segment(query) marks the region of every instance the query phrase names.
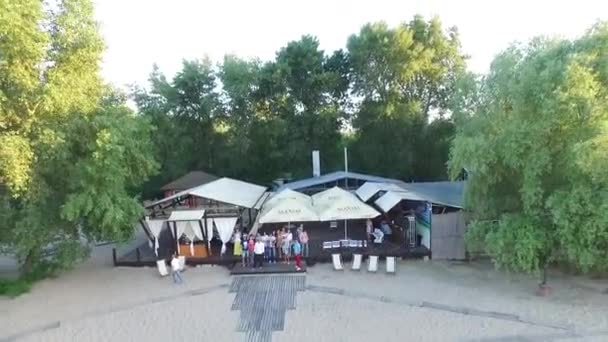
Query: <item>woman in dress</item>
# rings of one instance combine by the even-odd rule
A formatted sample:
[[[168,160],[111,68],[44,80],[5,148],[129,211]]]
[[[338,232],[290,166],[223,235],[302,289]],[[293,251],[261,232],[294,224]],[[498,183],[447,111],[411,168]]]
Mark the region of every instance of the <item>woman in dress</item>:
[[[242,254],[242,249],[241,234],[239,230],[237,228],[233,236],[233,246],[234,256],[241,256]]]

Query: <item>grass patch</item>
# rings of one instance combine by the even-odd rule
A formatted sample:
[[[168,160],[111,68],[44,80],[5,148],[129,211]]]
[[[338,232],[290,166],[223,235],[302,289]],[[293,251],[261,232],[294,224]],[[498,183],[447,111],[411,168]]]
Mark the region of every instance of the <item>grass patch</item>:
[[[0,296],[16,297],[24,293],[27,293],[31,289],[33,282],[27,279],[19,278],[21,279],[9,280],[0,280]]]
[[[53,277],[55,273],[55,269],[52,264],[44,262],[37,265],[27,274],[23,275],[17,279],[5,280],[0,279],[0,296],[7,296],[13,298],[30,291],[34,283],[48,277]]]

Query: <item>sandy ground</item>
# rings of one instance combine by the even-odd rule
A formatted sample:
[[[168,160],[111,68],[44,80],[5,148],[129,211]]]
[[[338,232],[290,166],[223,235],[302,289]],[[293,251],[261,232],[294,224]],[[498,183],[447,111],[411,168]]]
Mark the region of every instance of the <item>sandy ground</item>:
[[[285,330],[273,333],[273,341],[405,341],[608,341],[608,295],[601,292],[608,287],[608,282],[572,277],[553,276],[554,294],[548,298],[538,298],[533,293],[536,282],[534,278],[497,272],[482,263],[469,265],[416,261],[399,262],[396,275],[388,275],[381,271],[375,274],[349,271],[335,272],[326,264],[312,266],[306,276],[307,290],[298,293],[296,309],[287,312]],[[187,270],[184,275],[186,282],[183,286],[173,285],[169,279],[159,277],[154,268],[113,268],[109,263],[109,247],[97,249],[91,260],[70,272],[37,284],[32,292],[15,299],[0,298],[0,341],[193,341],[243,341],[244,334],[235,332],[239,312],[230,310],[235,294],[227,292],[231,279],[227,270],[221,267],[202,267]]]

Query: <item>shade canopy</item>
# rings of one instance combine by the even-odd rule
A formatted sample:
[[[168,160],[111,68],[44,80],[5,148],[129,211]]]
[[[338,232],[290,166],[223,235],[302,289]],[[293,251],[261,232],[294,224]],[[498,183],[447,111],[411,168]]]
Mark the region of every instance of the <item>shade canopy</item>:
[[[289,189],[285,189],[267,200],[262,209],[259,218],[259,223],[301,222],[319,221],[318,215],[313,207],[311,198],[305,194],[299,193]]]
[[[195,221],[200,220],[203,218],[205,211],[203,210],[173,210],[170,215],[167,221]]]
[[[320,222],[321,221],[347,220],[352,219],[365,219],[377,217],[380,213],[370,206],[361,201],[354,195],[349,192],[338,187],[334,187],[314,195],[312,197],[315,210],[318,213]]]
[[[182,191],[176,194],[150,204],[146,207],[150,208],[160,204],[172,201],[176,199],[188,196],[194,196],[209,199],[220,202],[246,208],[254,208],[259,199],[264,195],[266,188],[258,185],[225,177],[187,190]]]

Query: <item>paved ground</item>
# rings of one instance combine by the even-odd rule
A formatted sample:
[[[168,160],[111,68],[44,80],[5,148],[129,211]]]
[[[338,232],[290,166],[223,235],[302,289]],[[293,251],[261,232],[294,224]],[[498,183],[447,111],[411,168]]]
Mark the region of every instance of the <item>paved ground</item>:
[[[184,275],[185,285],[174,285],[168,278],[160,278],[153,268],[112,268],[106,258],[108,251],[100,249],[92,260],[71,272],[36,285],[32,292],[15,299],[0,299],[0,341],[298,341],[488,341],[608,341],[608,295],[603,293],[608,283],[576,277],[553,276],[554,295],[549,298],[540,298],[533,295],[536,282],[534,278],[494,271],[485,264],[457,264],[407,261],[398,263],[397,275],[348,271],[334,272],[328,264],[318,264],[308,269],[307,275],[277,275],[231,277],[225,268],[208,266],[188,270]]]

